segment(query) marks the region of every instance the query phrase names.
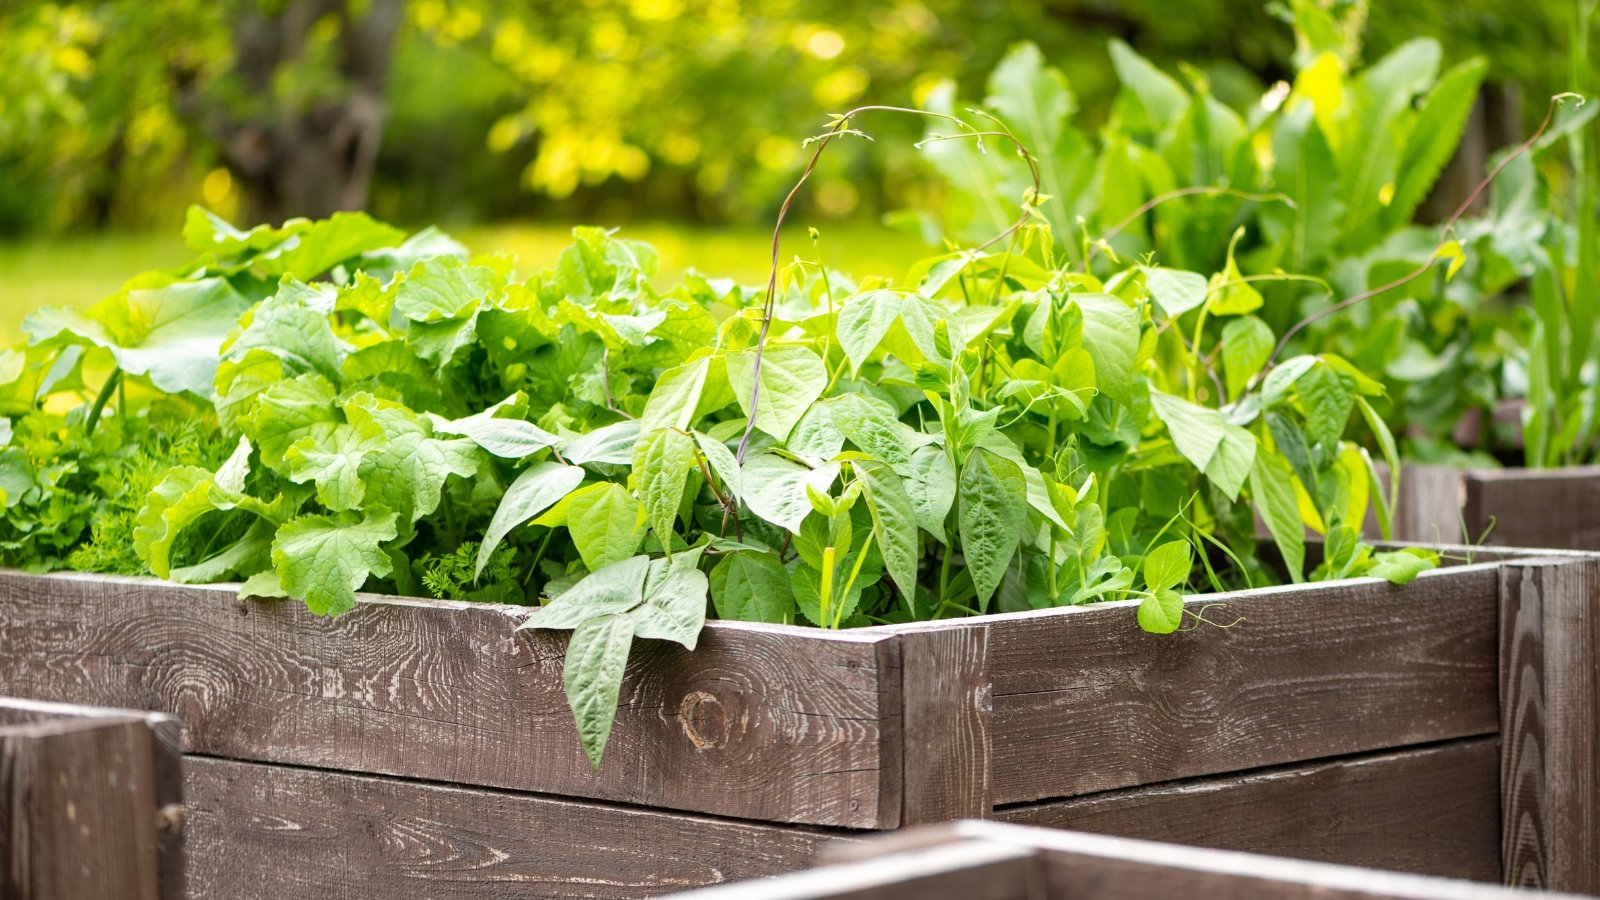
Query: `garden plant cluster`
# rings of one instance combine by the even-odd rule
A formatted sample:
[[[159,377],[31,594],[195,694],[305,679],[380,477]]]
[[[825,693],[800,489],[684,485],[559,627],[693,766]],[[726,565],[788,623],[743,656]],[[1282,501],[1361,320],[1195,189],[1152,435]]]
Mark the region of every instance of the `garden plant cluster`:
[[[147,574],[184,583],[238,581],[242,597],[287,599],[329,616],[352,610],[361,591],[530,606],[524,627],[570,630],[564,680],[586,752],[598,767],[635,639],[694,644],[706,618],[844,628],[1124,600],[1147,632],[1227,626],[1185,596],[1268,584],[1373,576],[1403,584],[1439,562],[1428,550],[1378,551],[1361,537],[1369,517],[1387,534],[1401,477],[1401,437],[1419,453],[1442,446],[1463,410],[1526,387],[1529,453],[1566,460],[1599,429],[1589,391],[1555,392],[1597,351],[1558,322],[1592,258],[1593,223],[1568,227],[1536,159],[1593,113],[1570,102],[1527,144],[1500,157],[1486,212],[1427,228],[1410,223],[1459,139],[1484,66],[1474,60],[1441,72],[1438,44],[1418,39],[1357,72],[1346,34],[1315,8],[1301,12],[1299,75],[1248,110],[1233,110],[1116,44],[1111,50],[1124,90],[1110,122],[1094,138],[1075,129],[1067,83],[1025,44],[1001,64],[980,107],[936,95],[925,110],[839,115],[813,148],[858,136],[874,115],[921,114],[932,123],[924,147],[947,182],[947,250],[896,278],[855,278],[828,267],[825,233],[762,289],[694,273],[663,286],[652,248],[598,228],[579,228],[554,267],[524,275],[504,256],[477,256],[433,228],[409,235],[356,212],[242,230],[197,207],[183,227],[193,262],[140,276],[91,309],[42,309],[26,321],[26,344],[0,354],[0,562],[25,569]],[[1479,315],[1501,297],[1530,286],[1536,314]]]

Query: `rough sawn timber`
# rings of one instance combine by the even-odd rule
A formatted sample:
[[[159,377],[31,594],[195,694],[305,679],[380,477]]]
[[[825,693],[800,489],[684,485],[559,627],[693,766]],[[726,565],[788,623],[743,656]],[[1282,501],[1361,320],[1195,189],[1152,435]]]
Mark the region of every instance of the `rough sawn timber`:
[[[1404,470],[1394,537],[1407,541],[1485,543],[1506,547],[1543,548],[1600,551],[1600,465],[1546,469],[1463,469],[1435,466],[1408,466]]]
[[[301,604],[240,602],[231,589],[171,585],[154,580],[0,572],[0,691],[19,696],[156,710],[179,716],[188,752],[228,758],[303,765],[699,811],[750,819],[854,827],[898,825],[900,750],[880,738],[898,727],[898,674],[879,670],[894,662],[889,636],[727,623],[708,625],[694,653],[665,642],[640,641],[631,659],[604,765],[596,776],[581,750],[561,683],[565,633],[513,631],[525,611],[481,604],[366,597],[352,612],[334,619],[313,616]]]
[[[191,811],[190,878],[193,897],[244,900],[287,898],[425,898],[444,900],[491,898],[613,898],[644,897],[798,870],[808,865],[817,846],[842,834],[803,826],[783,826],[381,777],[190,756],[186,784]]]
[[[10,900],[178,900],[185,896],[177,724],[166,715],[0,698],[0,896]]]

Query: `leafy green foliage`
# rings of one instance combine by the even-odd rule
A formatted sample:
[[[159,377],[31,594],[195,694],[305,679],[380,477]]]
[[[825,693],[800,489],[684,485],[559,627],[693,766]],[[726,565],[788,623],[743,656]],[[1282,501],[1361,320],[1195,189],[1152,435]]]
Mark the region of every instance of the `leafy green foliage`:
[[[470,260],[440,235],[409,238],[358,215],[242,231],[197,210],[186,232],[205,255],[165,282],[180,292],[219,281],[245,302],[233,322],[207,324],[210,389],[168,382],[166,370],[132,365],[124,345],[77,339],[79,331],[35,327],[33,343],[3,359],[14,447],[0,451],[0,490],[41,522],[36,473],[9,467],[13,457],[40,466],[42,402],[78,391],[93,398],[52,424],[51,439],[83,442],[105,473],[160,451],[130,528],[140,567],[175,580],[241,580],[243,596],[293,598],[320,615],[347,611],[361,589],[538,606],[523,627],[569,630],[565,681],[586,754],[599,766],[634,640],[666,640],[693,649],[708,611],[729,619],[837,628],[1114,600],[1138,600],[1137,623],[1162,634],[1183,625],[1185,592],[1303,579],[1305,527],[1321,530],[1338,549],[1310,578],[1375,574],[1404,582],[1434,563],[1427,556],[1374,554],[1353,533],[1379,493],[1369,459],[1344,438],[1358,408],[1366,420],[1383,389],[1336,355],[1269,359],[1274,336],[1234,277],[1129,265],[1104,278],[1053,257],[1042,220],[1027,226],[1010,249],[952,254],[915,267],[902,288],[805,265],[785,269],[766,330],[751,292],[693,277],[661,289],[649,247],[583,228],[554,267],[517,280],[502,260]],[[83,525],[48,552],[19,542],[35,564],[55,566],[111,539]],[[89,322],[118,322],[143,301],[129,290],[83,314]],[[192,417],[191,439],[161,443],[148,432],[171,409]],[[1281,561],[1257,553],[1255,515],[1267,522]],[[104,484],[86,493],[126,510],[130,501]],[[82,386],[109,367],[97,393]],[[1157,80],[1150,103],[1171,100]],[[1218,358],[1232,385],[1219,390]]]

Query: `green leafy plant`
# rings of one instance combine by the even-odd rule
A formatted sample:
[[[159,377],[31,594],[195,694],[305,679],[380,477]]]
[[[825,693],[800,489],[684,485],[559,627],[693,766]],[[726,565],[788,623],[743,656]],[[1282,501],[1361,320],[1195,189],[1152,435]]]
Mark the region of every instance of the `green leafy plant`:
[[[1240,295],[1262,300],[1254,315],[1279,334],[1344,297],[1365,296],[1336,320],[1316,320],[1298,332],[1294,350],[1343,356],[1386,387],[1374,402],[1399,435],[1427,456],[1442,453],[1428,435],[1448,435],[1465,417],[1493,407],[1502,392],[1493,375],[1505,350],[1488,312],[1520,279],[1515,268],[1472,261],[1462,278],[1397,278],[1429,265],[1452,236],[1412,221],[1460,141],[1487,64],[1479,57],[1442,69],[1442,47],[1430,38],[1416,38],[1365,66],[1360,59],[1363,6],[1296,2],[1286,11],[1296,39],[1293,79],[1271,86],[1252,104],[1232,107],[1216,98],[1202,72],[1185,66],[1175,78],[1121,42],[1111,42],[1109,57],[1122,86],[1109,120],[1093,137],[1076,126],[1072,88],[1030,43],[1017,46],[992,73],[983,109],[1016,124],[1028,145],[1041,148],[1043,190],[1057,198],[1045,207],[1060,253],[1079,266],[1097,262],[1103,275],[1123,259],[1152,252],[1167,267],[1225,274]],[[1004,154],[982,154],[969,143],[942,143],[926,149],[950,188],[945,217],[956,234],[970,235],[992,227],[1003,198],[1016,196],[1029,174]],[[946,112],[961,105],[948,85],[929,96],[929,109]],[[1470,221],[1461,232],[1479,233]],[[1376,448],[1376,434],[1362,440]]]

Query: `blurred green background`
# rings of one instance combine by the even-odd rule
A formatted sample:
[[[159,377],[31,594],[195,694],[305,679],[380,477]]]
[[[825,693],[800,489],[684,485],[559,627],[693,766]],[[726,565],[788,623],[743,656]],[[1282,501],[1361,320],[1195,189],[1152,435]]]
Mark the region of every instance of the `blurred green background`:
[[[1034,40],[1065,74],[1089,123],[1106,114],[1115,88],[1105,42],[1119,37],[1165,68],[1208,80],[1218,97],[1242,107],[1292,71],[1293,38],[1278,4],[1247,0],[1052,0],[1032,4],[991,0],[571,0],[562,3],[473,0],[125,0],[73,3],[12,0],[0,9],[0,339],[11,340],[24,313],[43,303],[91,303],[137,271],[180,263],[182,211],[196,201],[239,223],[359,208],[406,226],[440,224],[480,251],[509,250],[530,267],[554,258],[571,223],[618,226],[661,247],[668,274],[690,266],[753,281],[765,274],[766,226],[804,162],[802,139],[823,129],[827,115],[864,102],[916,106],[945,79],[979,98],[989,69],[1017,40]],[[1565,88],[1573,8],[1567,1],[1515,4],[1485,0],[1377,2],[1365,11],[1367,58],[1420,34],[1440,39],[1447,64],[1481,53],[1492,66],[1482,101],[1502,134],[1516,134],[1543,113],[1547,95]],[[912,217],[892,213],[937,205],[938,191],[914,145],[922,123],[881,119],[861,123],[878,141],[848,143],[826,157],[795,221],[820,227],[828,263],[857,272],[896,271],[923,248]],[[1350,0],[1295,0],[1342,8],[1367,6]]]

